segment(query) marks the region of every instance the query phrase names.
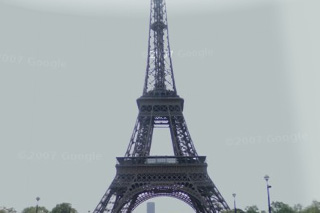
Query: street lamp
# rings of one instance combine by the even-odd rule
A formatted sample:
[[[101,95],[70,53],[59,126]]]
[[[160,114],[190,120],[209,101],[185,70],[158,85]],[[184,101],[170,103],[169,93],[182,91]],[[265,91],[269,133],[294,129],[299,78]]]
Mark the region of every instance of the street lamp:
[[[270,193],[269,190],[271,187],[271,185],[269,185],[268,181],[270,177],[267,175],[265,175],[264,178],[266,180],[267,186],[268,202],[268,212],[271,213],[270,197]]]
[[[234,212],[236,213],[237,212],[236,207],[236,198],[235,200],[236,194],[234,193],[232,194],[234,198]]]
[[[37,202],[36,209],[36,213],[38,213],[38,203],[40,199],[40,197],[36,197]]]

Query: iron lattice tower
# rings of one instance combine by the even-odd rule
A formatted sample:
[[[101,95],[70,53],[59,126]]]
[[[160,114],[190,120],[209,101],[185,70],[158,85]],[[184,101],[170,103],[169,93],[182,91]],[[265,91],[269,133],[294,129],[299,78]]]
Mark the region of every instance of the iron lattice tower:
[[[96,213],[113,212],[111,213],[125,212],[130,213],[140,204],[149,199],[160,196],[167,196],[179,199],[187,203],[198,213],[214,213],[229,209],[228,205],[208,175],[207,170],[207,165],[205,161],[206,156],[198,156],[187,127],[183,114],[184,100],[177,95],[172,66],[170,50],[165,0],[151,0],[147,65],[143,95],[137,99],[139,113],[129,145],[124,157],[118,157],[116,166],[117,172],[113,181],[94,211]],[[155,127],[168,127],[170,131],[174,156],[150,156],[150,151],[152,139],[153,131]]]

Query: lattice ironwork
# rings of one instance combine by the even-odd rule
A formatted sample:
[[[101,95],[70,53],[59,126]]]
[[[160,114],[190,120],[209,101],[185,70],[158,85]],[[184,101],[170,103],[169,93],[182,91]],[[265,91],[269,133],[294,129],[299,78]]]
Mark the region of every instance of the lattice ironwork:
[[[130,213],[139,205],[143,202],[154,197],[163,196],[173,197],[183,201],[189,205],[198,213],[215,213],[229,209],[227,204],[207,173],[207,166],[204,156],[198,156],[186,124],[183,114],[184,100],[177,95],[174,79],[171,60],[165,2],[165,0],[151,0],[148,51],[147,67],[143,94],[137,101],[139,112],[130,142],[124,157],[117,158],[118,164],[116,165],[117,173],[113,181],[96,208],[93,213],[102,213],[106,212],[117,213],[121,212],[126,213]],[[153,130],[158,127],[167,127],[170,132],[174,156],[168,157],[150,156]]]
[[[207,166],[204,156],[192,157],[151,157],[130,157],[118,158],[117,173],[109,189],[105,194],[95,211],[96,212],[130,212],[143,202],[149,199],[161,196],[167,196],[176,198],[183,201],[192,207],[196,212],[203,213],[219,212],[229,208],[227,204],[210,178],[207,173]]]
[[[198,155],[195,148],[188,130],[183,114],[183,99],[178,97],[170,98],[170,99],[162,97],[161,98],[153,99],[142,97],[138,99],[138,105],[140,110],[132,136],[126,153],[125,154],[126,157],[136,157],[149,156],[150,154],[153,130],[156,127],[161,126],[168,127],[170,130],[173,148],[175,156],[196,156]],[[161,104],[154,103],[155,101],[163,103]]]
[[[149,32],[148,53],[146,74],[143,95],[148,96],[174,96],[177,94],[174,80],[170,48],[169,41],[168,26],[166,8],[164,0],[151,0],[150,15]]]

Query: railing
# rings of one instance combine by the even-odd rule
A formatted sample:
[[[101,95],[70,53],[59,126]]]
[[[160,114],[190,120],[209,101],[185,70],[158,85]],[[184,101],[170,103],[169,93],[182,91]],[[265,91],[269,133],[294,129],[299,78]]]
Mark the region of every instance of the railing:
[[[141,164],[139,165],[167,164],[201,164],[205,163],[206,158],[205,156],[187,157],[166,156],[150,156],[148,157],[117,157],[118,163],[118,164],[123,165],[136,165]]]

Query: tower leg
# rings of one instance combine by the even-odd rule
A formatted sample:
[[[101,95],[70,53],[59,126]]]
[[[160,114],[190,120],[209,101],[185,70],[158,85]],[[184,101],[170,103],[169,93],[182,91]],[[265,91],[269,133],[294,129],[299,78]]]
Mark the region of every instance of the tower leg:
[[[116,166],[117,174],[109,188],[93,213],[100,213],[109,212],[116,213],[123,212],[130,213],[143,202],[156,197],[163,196],[172,197],[183,201],[199,213],[216,213],[222,210],[228,210],[229,208],[227,204],[207,174],[207,165],[204,161],[204,157],[197,159],[194,157],[149,157],[147,158],[117,158],[121,162]]]

